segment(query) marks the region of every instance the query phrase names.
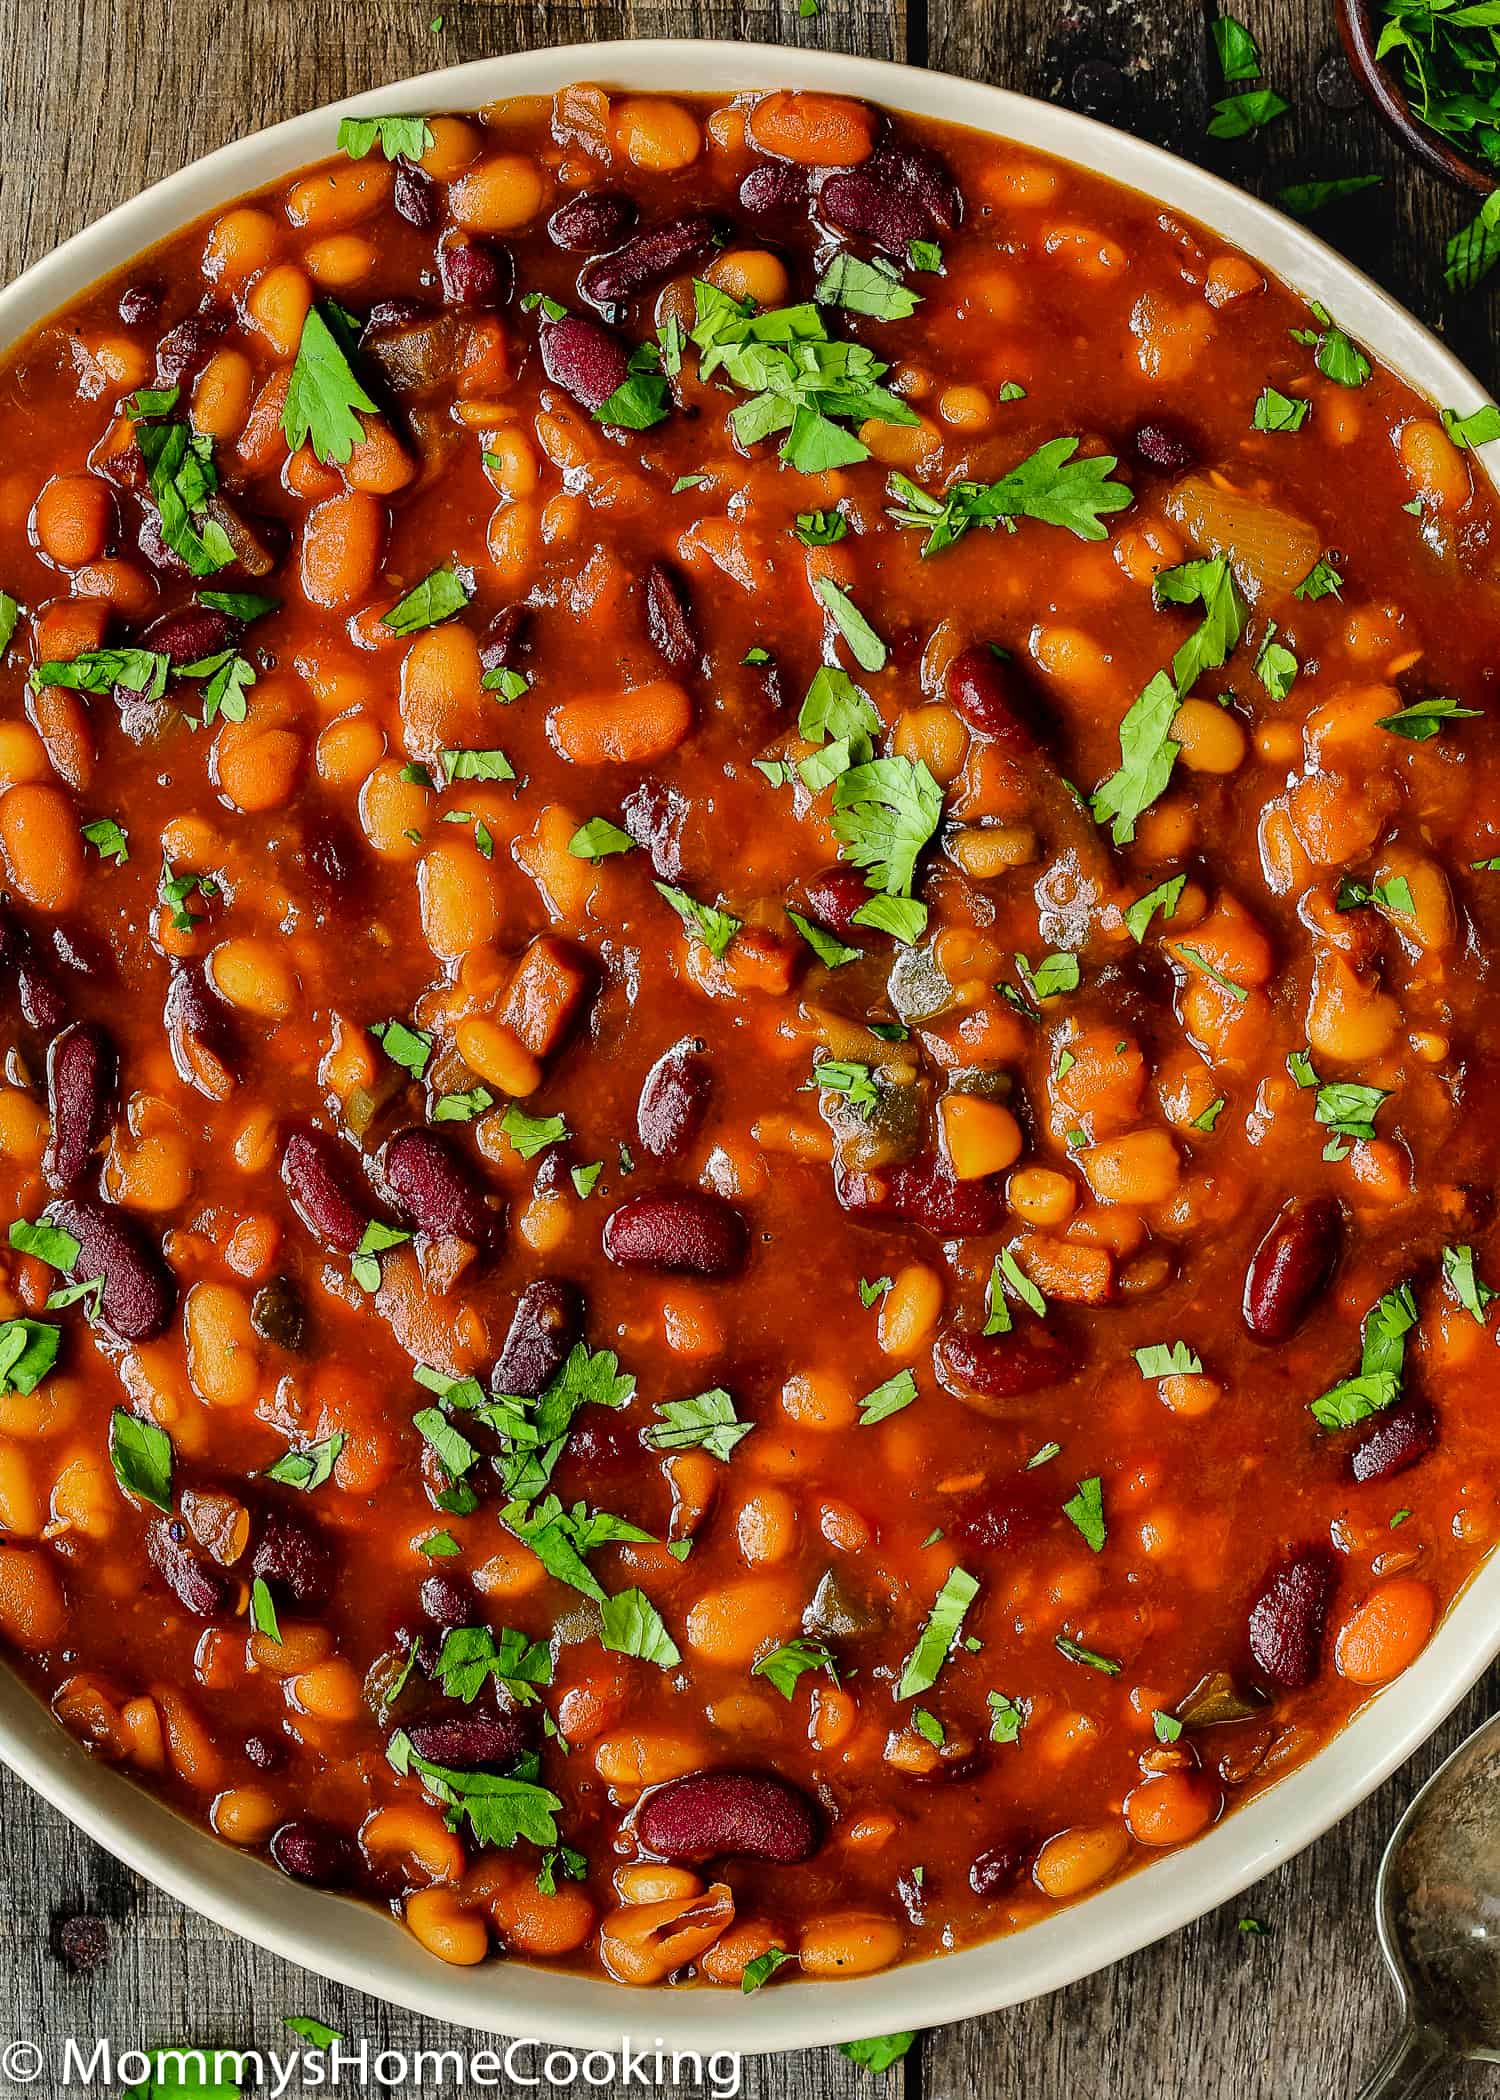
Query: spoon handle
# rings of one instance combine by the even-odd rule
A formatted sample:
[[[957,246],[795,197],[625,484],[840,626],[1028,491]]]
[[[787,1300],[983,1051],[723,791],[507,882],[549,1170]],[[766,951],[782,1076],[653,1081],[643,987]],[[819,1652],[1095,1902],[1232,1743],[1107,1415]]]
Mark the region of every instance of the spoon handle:
[[[1444,2039],[1433,2030],[1413,2024],[1406,2027],[1393,2041],[1382,2060],[1360,2089],[1358,2100],[1413,2100],[1428,2089],[1438,2073],[1452,2066],[1456,2060]]]

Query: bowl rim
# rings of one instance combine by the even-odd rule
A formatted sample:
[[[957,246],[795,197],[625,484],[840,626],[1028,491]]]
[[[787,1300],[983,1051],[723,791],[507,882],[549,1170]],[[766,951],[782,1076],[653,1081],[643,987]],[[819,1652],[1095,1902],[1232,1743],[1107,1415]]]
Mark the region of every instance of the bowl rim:
[[[1445,181],[1484,197],[1500,185],[1500,175],[1493,174],[1434,131],[1416,113],[1394,69],[1377,53],[1381,30],[1375,19],[1373,0],[1336,0],[1338,27],[1351,72],[1385,127],[1410,154]]]
[[[1434,1731],[1500,1651],[1500,1555],[1481,1566],[1389,1701],[1375,1696],[1322,1751],[1198,1840],[1016,1935],[839,1984],[796,1981],[750,1997],[712,1987],[643,1992],[582,1975],[498,1961],[467,1970],[444,1966],[376,1909],[301,1886],[189,1823],[119,1772],[91,1761],[14,1671],[0,1666],[0,1759],[92,1838],[177,1900],[299,1966],[427,2016],[481,2031],[610,2052],[653,2045],[702,2055],[780,2051],[939,2025],[999,2010],[1070,1984],[1180,1928],[1286,1861],[1354,1808]],[[334,152],[339,118],[405,109],[466,109],[583,80],[668,92],[720,92],[800,86],[848,93],[1061,156],[1202,224],[1335,313],[1341,325],[1430,399],[1467,414],[1491,398],[1440,342],[1378,286],[1304,227],[1192,163],[1079,114],[996,87],[889,61],[766,44],[667,38],[542,47],[428,72],[339,100],[221,147],[121,204],[38,261],[0,295],[0,352],[99,279],[199,216]],[[1500,444],[1476,453],[1491,481]]]

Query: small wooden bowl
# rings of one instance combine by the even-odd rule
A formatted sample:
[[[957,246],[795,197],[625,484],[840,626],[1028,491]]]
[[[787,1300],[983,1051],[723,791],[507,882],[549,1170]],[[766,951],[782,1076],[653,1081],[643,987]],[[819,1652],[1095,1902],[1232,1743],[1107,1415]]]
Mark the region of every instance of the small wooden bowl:
[[[1335,0],[1338,25],[1351,70],[1386,127],[1406,149],[1427,168],[1450,183],[1483,196],[1497,188],[1497,176],[1453,148],[1420,120],[1413,110],[1394,70],[1375,55],[1383,23],[1377,20],[1374,0]]]

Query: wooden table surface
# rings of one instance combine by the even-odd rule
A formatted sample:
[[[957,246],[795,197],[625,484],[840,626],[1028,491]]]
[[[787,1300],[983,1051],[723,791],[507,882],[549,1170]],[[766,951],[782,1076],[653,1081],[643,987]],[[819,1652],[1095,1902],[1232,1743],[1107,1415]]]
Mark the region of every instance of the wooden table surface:
[[[1267,196],[1287,181],[1380,171],[1384,186],[1326,214],[1318,228],[1443,332],[1491,388],[1497,381],[1492,298],[1445,296],[1440,249],[1466,205],[1398,157],[1358,99],[1337,55],[1330,0],[1233,0],[1262,45],[1266,76],[1293,104],[1259,139],[1224,147],[1204,138],[1208,105],[1219,92],[1203,0],[830,0],[804,21],[794,0],[660,0],[660,4],[468,0],[76,0],[66,8],[13,0],[0,46],[0,277],[6,278],[115,203],[207,149],[315,104],[442,65],[519,48],[630,35],[713,35],[903,58],[1062,101],[1167,144]],[[1043,2002],[927,2035],[902,2066],[875,2085],[832,2050],[747,2064],[745,2090],[755,2100],[841,2100],[858,2093],[956,2100],[1308,2100],[1351,2093],[1392,2023],[1394,2003],[1379,1961],[1371,1911],[1380,1846],[1415,1785],[1497,1701],[1493,1675],[1420,1757],[1334,1833],[1258,1887],[1167,1942]],[[109,2035],[117,2045],[276,2045],[285,2013],[313,2014],[351,2036],[394,2048],[453,2046],[463,2036],[304,1975],[165,1900],[6,1775],[0,1783],[0,2039]],[[107,1921],[108,1952],[86,1973],[67,1961],[65,1923],[82,1913]],[[0,2100],[54,2091],[52,2082],[9,2084],[0,2069]],[[1494,2073],[1473,2069],[1450,2092],[1494,2091]],[[1238,1929],[1247,1915],[1270,1928],[1261,1936]]]

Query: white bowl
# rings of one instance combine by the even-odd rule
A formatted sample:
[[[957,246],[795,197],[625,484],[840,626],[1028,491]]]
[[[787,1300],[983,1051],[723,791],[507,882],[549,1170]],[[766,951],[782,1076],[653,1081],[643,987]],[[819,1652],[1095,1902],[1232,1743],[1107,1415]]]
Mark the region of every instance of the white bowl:
[[[1196,1842],[1019,1935],[873,1977],[841,1983],[783,1983],[752,1997],[721,1989],[634,1991],[575,1975],[501,1962],[467,1970],[442,1965],[380,1911],[304,1888],[190,1825],[117,1772],[93,1762],[15,1677],[0,1669],[0,1758],[109,1851],[183,1902],[301,1966],[434,2017],[486,2030],[618,2051],[622,2042],[705,2052],[784,2050],[952,2022],[1053,1991],[1172,1932],[1276,1868],[1350,1811],[1424,1741],[1500,1652],[1500,1560],[1480,1572],[1392,1697],[1377,1698],[1319,1755]],[[221,149],[110,212],[0,291],[0,345],[6,345],[103,276],[196,217],[333,152],[341,115],[470,109],[515,94],[546,94],[578,78],[666,92],[804,86],[839,91],[1055,153],[1133,188],[1202,223],[1326,306],[1353,337],[1437,403],[1467,413],[1489,398],[1450,353],[1381,289],[1299,225],[1191,164],[1076,114],[984,85],[867,58],[725,42],[662,39],[555,48],[457,66],[325,107]]]

